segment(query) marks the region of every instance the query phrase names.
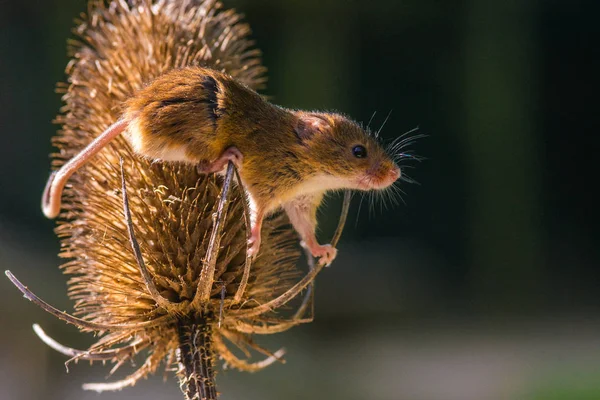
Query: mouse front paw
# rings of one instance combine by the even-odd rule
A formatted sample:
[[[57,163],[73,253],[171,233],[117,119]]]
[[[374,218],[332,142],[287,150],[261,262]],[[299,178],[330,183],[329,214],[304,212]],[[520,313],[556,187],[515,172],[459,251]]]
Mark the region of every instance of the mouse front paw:
[[[337,256],[337,249],[329,244],[324,245],[316,245],[309,248],[311,254],[315,257],[320,258],[319,262],[329,266]]]

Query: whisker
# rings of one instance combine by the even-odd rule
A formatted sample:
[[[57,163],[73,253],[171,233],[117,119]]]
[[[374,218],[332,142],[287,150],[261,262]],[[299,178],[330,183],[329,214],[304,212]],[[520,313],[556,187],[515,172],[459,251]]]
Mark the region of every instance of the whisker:
[[[379,207],[379,212],[382,213],[383,213],[384,209],[385,199],[385,190],[381,191],[374,192],[374,198],[376,201],[376,205],[380,206]]]
[[[375,116],[377,112],[378,111],[374,111],[372,115],[367,124],[367,125],[366,129],[368,130],[372,121]]]
[[[414,134],[420,130],[420,129],[417,125],[417,127],[411,129],[403,133],[394,139],[392,140],[390,144],[395,144],[399,142],[400,141],[404,140],[409,137],[415,136],[417,136],[412,134]],[[426,135],[424,134],[416,134],[419,135]]]
[[[399,141],[406,137],[406,136],[419,130],[420,129],[418,125],[417,127],[413,128],[410,130],[402,134],[393,140],[390,144],[390,146],[394,145],[395,144]]]
[[[402,164],[404,165],[399,165],[399,166],[402,170],[403,172],[406,169],[416,169],[416,166],[407,164]]]
[[[383,193],[382,200],[381,210],[382,212],[388,210],[390,206],[391,200],[389,188]]]
[[[387,193],[388,200],[392,207],[393,206],[397,206],[399,205],[398,202],[395,189],[395,185],[392,185],[388,188]]]
[[[381,131],[383,129],[387,122],[389,118],[390,117],[393,110],[390,110],[388,114],[383,122],[381,126],[375,133],[375,137],[378,138]]]
[[[420,162],[421,162],[428,159],[425,157],[420,156],[414,153],[410,150],[406,151],[400,152],[397,152],[391,156],[401,159],[411,159]]]
[[[358,226],[358,222],[360,215],[361,208],[365,197],[366,192],[361,192],[361,200],[360,200],[356,216],[355,226],[355,230]]]
[[[412,145],[416,140],[424,138],[428,136],[429,135],[423,134],[416,134],[418,135],[410,136],[406,137],[401,140],[394,143],[394,141],[389,147],[388,145],[388,149],[392,152],[399,150],[403,148]]]
[[[400,178],[400,180],[410,184],[413,184],[420,185],[420,183],[406,174],[404,173],[403,173]]]
[[[406,196],[406,192],[402,189],[401,190],[400,186],[395,184],[394,186],[393,184],[394,195],[398,198],[399,198],[402,203],[406,206],[407,204],[405,200],[404,199],[403,195]]]

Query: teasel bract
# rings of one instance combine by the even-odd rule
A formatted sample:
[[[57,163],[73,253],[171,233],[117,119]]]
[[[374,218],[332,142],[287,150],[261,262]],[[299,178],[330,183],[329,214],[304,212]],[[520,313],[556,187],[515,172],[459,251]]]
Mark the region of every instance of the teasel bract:
[[[263,244],[256,260],[246,257],[248,217],[246,199],[232,163],[224,177],[199,175],[192,166],[153,162],[134,155],[128,143],[119,137],[73,177],[64,194],[62,215],[56,231],[62,242],[61,257],[69,259],[61,268],[70,276],[68,294],[75,302],[74,316],[61,312],[44,302],[7,271],[7,275],[28,299],[84,332],[95,332],[100,339],[85,351],[62,346],[34,324],[35,331],[46,344],[71,357],[69,361],[86,360],[114,363],[111,374],[135,357],[145,358],[138,368],[124,379],[112,382],[84,384],[85,389],[100,391],[122,389],[155,372],[162,364],[167,370],[176,364],[182,390],[187,399],[215,399],[214,368],[218,357],[227,365],[245,371],[256,371],[282,359],[283,349],[272,353],[255,343],[252,335],[278,333],[312,319],[312,282],[323,266],[315,264],[308,254],[309,270],[304,274],[296,268],[300,253],[296,236],[283,214],[270,219],[263,228]],[[217,1],[97,1],[92,0],[74,31],[79,40],[70,42],[71,61],[67,66],[68,82],[59,86],[65,105],[56,121],[62,128],[52,142],[60,151],[53,155],[53,168],[60,167],[119,117],[120,107],[133,92],[169,69],[197,64],[224,71],[255,90],[263,87],[266,69],[261,65],[260,53],[248,38],[249,28],[233,10],[224,10]],[[338,242],[348,209],[349,197],[346,193],[342,216],[332,243]],[[266,358],[253,362],[249,349],[262,353]],[[239,348],[246,357],[240,358],[232,348]],[[288,307],[293,300],[297,308]]]

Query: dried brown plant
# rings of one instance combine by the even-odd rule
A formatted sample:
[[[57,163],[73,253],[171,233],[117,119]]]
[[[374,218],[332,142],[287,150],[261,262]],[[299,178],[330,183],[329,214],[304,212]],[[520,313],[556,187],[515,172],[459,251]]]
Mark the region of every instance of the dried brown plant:
[[[311,264],[305,276],[296,267],[300,255],[295,234],[283,214],[270,219],[263,228],[264,243],[256,260],[246,257],[248,218],[246,199],[236,180],[237,170],[230,164],[225,177],[199,175],[193,167],[168,163],[154,163],[136,156],[123,138],[118,138],[73,177],[65,192],[63,212],[56,231],[62,242],[60,256],[68,260],[61,268],[70,277],[68,294],[75,302],[74,316],[64,313],[45,303],[7,271],[7,275],[26,297],[52,314],[84,331],[98,334],[99,340],[85,351],[62,346],[35,324],[35,331],[46,344],[70,357],[69,362],[80,360],[112,362],[111,374],[135,357],[146,357],[139,368],[123,379],[109,383],[88,383],[83,388],[98,391],[122,389],[155,372],[163,363],[168,370],[177,363],[182,389],[187,399],[215,399],[214,368],[216,358],[223,359],[226,365],[245,371],[257,371],[282,358],[283,349],[273,353],[254,342],[253,335],[278,333],[312,319],[310,285],[323,266]],[[252,48],[248,27],[233,10],[225,10],[215,1],[91,1],[87,16],[82,16],[75,31],[80,40],[69,42],[72,59],[67,68],[68,83],[59,86],[66,104],[56,122],[63,126],[53,142],[60,151],[52,156],[55,169],[79,152],[92,139],[118,118],[121,105],[137,88],[173,67],[200,65],[225,71],[255,90],[262,87],[265,79],[259,51]],[[345,219],[349,198],[348,194],[333,244],[338,241]],[[264,360],[250,361],[250,349],[266,355]],[[237,356],[232,348],[239,348],[246,357]],[[295,300],[297,308],[288,307]]]

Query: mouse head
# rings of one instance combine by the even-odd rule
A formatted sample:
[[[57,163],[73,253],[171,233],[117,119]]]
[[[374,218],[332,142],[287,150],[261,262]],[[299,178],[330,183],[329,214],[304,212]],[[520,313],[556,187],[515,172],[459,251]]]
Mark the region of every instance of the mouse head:
[[[374,190],[387,188],[395,182],[401,175],[400,169],[386,152],[379,142],[371,136],[357,123],[341,115],[332,113],[309,113],[299,112],[295,131],[302,144],[309,148],[308,154],[314,165],[318,165],[321,178],[330,182],[331,189],[345,188],[363,190]]]

